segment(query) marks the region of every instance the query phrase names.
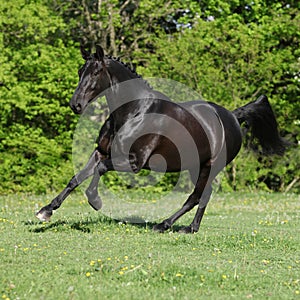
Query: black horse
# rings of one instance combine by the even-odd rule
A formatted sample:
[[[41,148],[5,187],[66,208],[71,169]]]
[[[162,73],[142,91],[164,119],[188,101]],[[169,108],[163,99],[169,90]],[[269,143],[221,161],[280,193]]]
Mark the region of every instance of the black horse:
[[[102,47],[96,46],[96,53],[92,54],[81,48],[81,52],[85,62],[78,72],[80,81],[70,102],[70,106],[75,113],[81,114],[89,104],[100,96],[105,95],[110,110],[110,114],[100,131],[96,147],[87,164],[81,171],[72,178],[64,190],[46,206],[41,209],[36,215],[42,221],[49,220],[54,210],[58,209],[70,192],[93,174],[93,178],[86,192],[90,205],[97,210],[101,208],[102,203],[97,190],[100,177],[107,172],[112,170],[137,173],[142,169],[150,169],[156,171],[176,172],[184,170],[188,170],[195,186],[193,191],[180,210],[162,222],[154,226],[154,230],[162,232],[170,228],[177,219],[197,205],[198,209],[191,224],[183,229],[182,232],[189,233],[197,232],[212,190],[212,182],[218,173],[235,158],[240,149],[242,141],[242,133],[240,124],[246,122],[251,131],[252,137],[258,141],[260,151],[265,154],[283,154],[285,150],[285,143],[278,133],[277,123],[271,107],[266,96],[262,95],[256,100],[231,112],[216,104],[202,101],[193,101],[181,103],[174,103],[163,94],[153,89],[139,76],[126,65],[116,58],[105,56]]]

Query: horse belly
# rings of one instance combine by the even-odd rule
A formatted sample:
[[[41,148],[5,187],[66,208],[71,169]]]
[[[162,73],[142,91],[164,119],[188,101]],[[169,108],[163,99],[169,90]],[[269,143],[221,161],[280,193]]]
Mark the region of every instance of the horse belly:
[[[149,158],[145,167],[158,172],[177,172],[185,170],[190,170],[196,168],[205,162],[210,159],[210,150],[205,142],[200,148],[198,144],[191,136],[189,137],[184,136],[180,138],[178,136],[172,139],[162,136],[160,146],[155,149]]]

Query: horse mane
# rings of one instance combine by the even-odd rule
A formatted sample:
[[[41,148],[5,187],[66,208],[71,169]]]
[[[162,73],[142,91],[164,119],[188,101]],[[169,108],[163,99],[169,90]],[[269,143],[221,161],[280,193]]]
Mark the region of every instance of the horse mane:
[[[149,84],[147,80],[143,79],[143,77],[139,74],[136,72],[136,70],[131,67],[126,63],[122,61],[120,57],[116,57],[108,55],[105,55],[105,57],[119,63],[127,69],[137,77],[137,78],[142,79],[145,84],[151,89],[153,89],[153,87]]]
[[[142,78],[142,76],[137,73],[135,69],[131,68],[128,64],[122,61],[120,57],[116,57],[108,55],[106,55],[106,59],[107,58],[120,63],[135,75],[139,78]]]

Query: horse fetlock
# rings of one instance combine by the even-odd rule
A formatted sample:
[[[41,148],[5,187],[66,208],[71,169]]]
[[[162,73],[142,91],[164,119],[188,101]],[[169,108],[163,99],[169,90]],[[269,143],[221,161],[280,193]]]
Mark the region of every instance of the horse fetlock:
[[[159,232],[163,233],[165,231],[169,229],[170,229],[171,225],[164,221],[165,222],[159,223],[161,224],[154,225],[153,230]]]
[[[36,213],[36,216],[40,221],[45,222],[51,221],[50,220],[50,219],[52,215],[52,210],[48,210],[44,208],[41,209],[41,210]]]
[[[191,225],[186,227],[185,227],[179,230],[179,233],[185,234],[189,234],[198,232],[198,229],[193,228]]]

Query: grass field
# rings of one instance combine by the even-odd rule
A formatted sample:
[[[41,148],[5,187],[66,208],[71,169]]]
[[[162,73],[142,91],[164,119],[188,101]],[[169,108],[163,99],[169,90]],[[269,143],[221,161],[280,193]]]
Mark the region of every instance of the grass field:
[[[193,235],[183,235],[176,232],[179,226],[189,224],[195,212],[189,213],[180,220],[173,230],[162,234],[152,232],[150,225],[126,224],[112,220],[91,209],[83,196],[76,194],[67,199],[63,205],[54,215],[50,223],[39,223],[34,216],[34,211],[48,203],[53,195],[43,197],[38,196],[13,195],[0,197],[0,299],[146,299],[300,299],[300,195],[292,195],[257,193],[234,193],[230,194],[215,194],[210,202],[199,232]]]

